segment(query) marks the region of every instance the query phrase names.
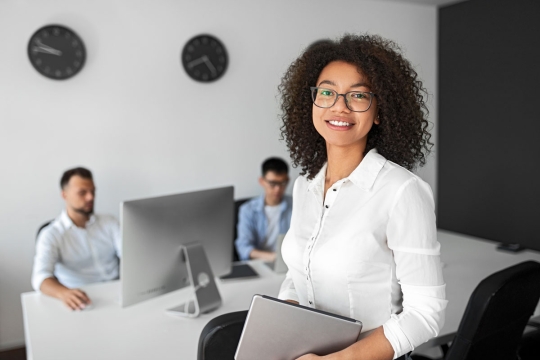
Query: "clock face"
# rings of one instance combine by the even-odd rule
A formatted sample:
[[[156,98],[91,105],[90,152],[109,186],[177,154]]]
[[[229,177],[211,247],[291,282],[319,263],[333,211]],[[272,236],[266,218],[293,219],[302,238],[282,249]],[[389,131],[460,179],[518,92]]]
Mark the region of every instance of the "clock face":
[[[82,68],[84,64],[86,56],[85,48],[83,43],[76,33],[65,27],[57,25],[50,25],[37,30],[32,36],[28,44],[28,55],[31,63],[38,72],[47,77],[52,79],[59,80],[67,79],[78,73]]]
[[[220,78],[226,71],[228,63],[228,56],[224,45],[216,38],[210,35],[198,35],[188,41],[182,50],[181,59],[183,66],[189,76],[196,81],[205,82],[211,82]]]

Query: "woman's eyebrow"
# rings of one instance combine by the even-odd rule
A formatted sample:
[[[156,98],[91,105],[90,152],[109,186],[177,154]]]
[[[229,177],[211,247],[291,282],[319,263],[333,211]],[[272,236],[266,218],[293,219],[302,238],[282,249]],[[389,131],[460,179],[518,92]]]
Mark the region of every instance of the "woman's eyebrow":
[[[356,87],[369,87],[369,85],[368,84],[364,82],[361,82],[350,86],[351,88]]]
[[[317,85],[319,86],[324,84],[333,85],[331,86],[336,86],[336,84],[332,81],[328,80],[324,80],[322,81]]]
[[[361,87],[368,87],[369,89],[369,85],[368,84],[364,82],[359,82],[361,83],[357,83],[350,86],[350,88]],[[319,86],[324,84],[333,85],[331,86],[336,86],[336,85],[333,81],[329,80],[323,80],[317,85]]]

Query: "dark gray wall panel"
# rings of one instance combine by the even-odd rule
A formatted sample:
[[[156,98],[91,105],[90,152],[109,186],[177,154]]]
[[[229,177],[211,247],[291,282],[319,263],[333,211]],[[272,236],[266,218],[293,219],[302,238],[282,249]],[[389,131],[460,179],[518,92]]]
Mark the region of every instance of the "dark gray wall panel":
[[[534,0],[472,0],[439,9],[439,121],[438,188],[438,224],[440,228],[507,243],[520,243],[527,247],[540,250],[540,53],[540,1]]]

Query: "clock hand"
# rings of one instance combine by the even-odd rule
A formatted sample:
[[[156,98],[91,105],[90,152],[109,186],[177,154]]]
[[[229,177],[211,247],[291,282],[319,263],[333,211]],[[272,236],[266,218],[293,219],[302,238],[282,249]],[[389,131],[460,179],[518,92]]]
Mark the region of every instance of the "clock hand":
[[[212,63],[205,54],[204,59],[204,61],[205,63],[212,73],[213,76],[215,76],[217,75],[217,71],[213,64]]]
[[[40,52],[47,53],[60,56],[62,55],[62,51],[55,49],[45,44],[44,44],[39,40],[36,41],[37,46],[34,46],[33,50],[36,51]]]
[[[190,69],[204,62],[205,62],[205,60],[206,56],[202,56],[201,58],[196,59],[192,61],[187,64],[188,68],[190,68]]]
[[[60,56],[62,55],[62,52],[60,50],[44,48],[45,47],[34,46],[33,49],[33,51],[38,52]]]

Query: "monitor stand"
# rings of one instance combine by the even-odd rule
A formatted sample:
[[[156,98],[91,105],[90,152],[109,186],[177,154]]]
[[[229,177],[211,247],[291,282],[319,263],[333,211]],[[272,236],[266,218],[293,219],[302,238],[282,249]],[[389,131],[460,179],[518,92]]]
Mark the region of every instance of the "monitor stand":
[[[199,316],[200,314],[209,312],[218,308],[222,302],[212,271],[202,245],[195,242],[182,246],[182,253],[185,258],[185,262],[187,267],[188,276],[193,292],[193,299],[179,306],[167,310],[168,314],[194,318]]]

